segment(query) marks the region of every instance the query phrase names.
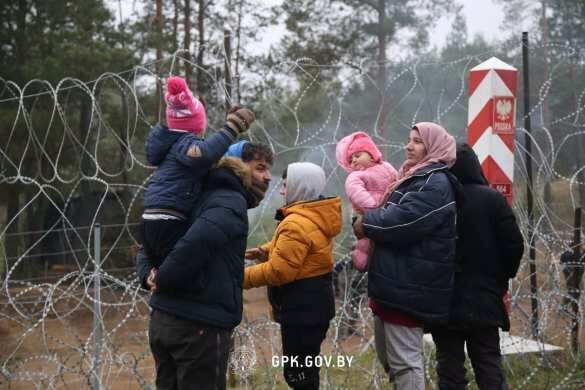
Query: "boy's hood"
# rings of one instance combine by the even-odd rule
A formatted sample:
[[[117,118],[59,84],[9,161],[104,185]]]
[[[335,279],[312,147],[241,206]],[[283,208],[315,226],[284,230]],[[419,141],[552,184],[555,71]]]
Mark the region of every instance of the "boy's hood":
[[[318,200],[294,203],[280,209],[284,217],[293,214],[298,214],[308,219],[318,226],[321,231],[328,237],[334,237],[341,232],[342,222],[341,199],[338,197],[332,197]]]
[[[326,178],[323,169],[315,164],[306,162],[297,162],[288,165],[287,170],[287,188],[286,203],[290,204],[295,202],[317,200],[322,194],[326,185]]]

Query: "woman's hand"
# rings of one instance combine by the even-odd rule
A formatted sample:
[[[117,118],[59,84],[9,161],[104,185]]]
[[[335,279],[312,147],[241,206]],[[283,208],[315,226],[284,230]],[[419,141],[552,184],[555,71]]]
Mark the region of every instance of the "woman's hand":
[[[255,248],[247,249],[245,253],[245,259],[248,260],[256,260],[260,262],[264,262],[268,260],[268,251],[260,247]]]
[[[155,278],[157,273],[157,269],[156,268],[152,268],[148,276],[146,283],[148,285],[151,292],[152,293],[156,292],[157,287],[155,282]]]
[[[365,238],[365,235],[363,229],[363,214],[358,214],[355,220],[352,225],[355,236],[359,239]]]

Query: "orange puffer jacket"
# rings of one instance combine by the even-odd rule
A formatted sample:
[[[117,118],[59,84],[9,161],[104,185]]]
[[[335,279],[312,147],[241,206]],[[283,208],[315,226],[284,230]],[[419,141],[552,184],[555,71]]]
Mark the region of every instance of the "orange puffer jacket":
[[[267,261],[245,269],[243,288],[247,289],[262,286],[279,286],[299,280],[322,275],[332,272],[333,264],[333,238],[341,232],[342,221],[341,200],[338,196],[314,201],[295,202],[279,210],[284,218],[279,224],[270,242],[261,246],[269,252]]]

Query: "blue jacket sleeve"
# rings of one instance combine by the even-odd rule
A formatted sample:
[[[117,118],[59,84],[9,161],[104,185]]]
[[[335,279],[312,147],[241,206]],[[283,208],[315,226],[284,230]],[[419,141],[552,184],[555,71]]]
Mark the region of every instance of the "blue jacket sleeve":
[[[364,233],[366,237],[383,244],[400,247],[420,240],[431,233],[444,223],[445,214],[452,212],[455,220],[455,201],[450,184],[444,174],[436,173],[430,176],[420,189],[405,193],[398,204],[388,203],[385,207],[367,211],[364,215]]]
[[[157,286],[157,290],[161,292],[180,291],[191,285],[197,278],[198,273],[203,271],[207,264],[215,259],[215,253],[217,249],[228,244],[232,238],[240,233],[241,228],[240,221],[235,219],[235,212],[229,208],[223,207],[214,207],[206,210],[197,217],[187,232],[177,243],[174,248],[165,259],[159,269],[155,281]]]
[[[204,140],[193,137],[187,137],[180,142],[176,151],[178,160],[184,165],[193,168],[209,168],[215,163],[224,155],[228,148],[236,139],[236,135],[233,130],[226,126]]]
[[[136,261],[136,270],[141,287],[149,291],[149,287],[146,283],[149,274],[152,267],[151,263],[149,262],[147,257],[143,249],[144,248],[140,248],[137,254]]]

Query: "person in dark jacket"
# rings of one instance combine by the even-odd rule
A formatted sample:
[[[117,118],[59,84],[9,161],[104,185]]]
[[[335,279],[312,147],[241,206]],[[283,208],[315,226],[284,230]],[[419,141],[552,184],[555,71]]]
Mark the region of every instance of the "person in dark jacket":
[[[567,292],[562,301],[562,307],[572,314],[578,312],[578,308],[582,287],[582,281],[585,268],[585,244],[580,245],[582,246],[576,245],[562,253],[560,257],[560,261]]]
[[[498,327],[507,331],[510,327],[509,318],[503,299],[508,287],[508,281],[516,275],[524,251],[523,239],[511,208],[502,194],[490,187],[482,173],[478,158],[469,145],[460,143],[457,148],[457,160],[451,171],[463,185],[464,201],[458,210],[457,269],[448,326],[434,327],[431,332],[437,348],[437,370],[440,389],[464,389],[467,384],[464,365],[465,359],[464,347],[466,343],[478,388],[483,389],[507,389],[507,383],[502,369]]]
[[[201,192],[203,179],[210,169],[222,156],[238,135],[246,131],[254,119],[253,111],[235,105],[228,114],[225,126],[205,140],[201,138],[205,132],[206,116],[203,106],[192,94],[184,79],[175,76],[168,79],[168,90],[165,96],[167,104],[166,114],[168,127],[158,124],[152,128],[147,137],[145,145],[147,161],[157,168],[149,182],[144,194],[144,212],[142,216],[141,229],[143,246],[154,267],[158,268],[163,260],[177,241],[186,231],[189,225],[187,219],[192,206]]]
[[[454,281],[456,225],[456,193],[454,188],[458,183],[448,170],[455,160],[456,147],[454,138],[441,126],[427,121],[415,125],[411,131],[406,150],[407,159],[399,170],[398,181],[389,187],[389,197],[383,207],[367,211],[354,222],[354,231],[359,239],[364,236],[374,241],[375,246],[368,269],[368,292],[375,321],[375,337],[377,354],[396,389],[424,389],[423,338],[423,324],[447,322],[449,304]]]
[[[149,339],[156,366],[156,389],[225,389],[231,331],[241,322],[243,308],[242,285],[244,273],[244,259],[248,230],[247,209],[258,205],[268,187],[273,156],[271,150],[262,144],[250,145],[246,162],[234,157],[225,158],[206,176],[202,193],[192,208],[190,215],[191,226],[186,233],[176,244],[156,272],[142,249],[137,256],[137,273],[142,284],[153,292],[150,302],[152,311],[149,329]]]
[[[283,354],[291,359],[283,368],[283,374],[288,385],[294,389],[310,390],[319,388],[319,368],[314,365],[307,366],[320,352],[321,346],[335,312],[332,278],[334,238],[340,233],[342,224],[341,201],[340,197],[322,198],[326,183],[326,175],[322,168],[314,164],[306,162],[297,162],[288,166],[283,177],[283,193],[286,205],[277,212],[278,225],[271,241],[257,248],[246,250],[246,258],[250,260],[261,260],[261,263],[246,268],[243,287],[247,289],[256,287],[269,286],[269,297],[275,319],[281,326],[281,331]],[[298,361],[298,366],[292,362]]]

